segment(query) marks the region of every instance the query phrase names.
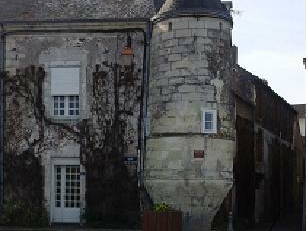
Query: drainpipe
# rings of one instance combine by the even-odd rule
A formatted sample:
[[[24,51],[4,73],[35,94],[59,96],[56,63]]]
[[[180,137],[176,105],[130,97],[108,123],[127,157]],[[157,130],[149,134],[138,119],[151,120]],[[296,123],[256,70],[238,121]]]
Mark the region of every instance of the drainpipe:
[[[4,85],[4,81],[5,61],[5,44],[6,44],[3,24],[0,24],[0,211],[1,213],[3,207],[4,189],[4,183],[3,185],[4,179],[4,121],[5,106]]]
[[[141,92],[140,116],[139,123],[140,150],[138,153],[139,158],[138,161],[139,161],[138,166],[138,184],[140,195],[140,207],[141,213],[143,210],[143,202],[142,198],[145,193],[144,190],[144,162],[146,151],[146,135],[147,113],[147,107],[148,89],[149,67],[149,63],[150,57],[149,53],[150,41],[150,24],[148,21],[146,28],[144,32],[144,44],[143,67],[143,72]]]
[[[151,26],[152,28],[151,22],[147,22],[147,27],[145,32],[145,36],[144,51],[145,51],[143,63],[144,73],[142,92],[143,105],[142,114],[143,121],[142,122],[142,150],[140,164],[140,185],[143,190],[144,184],[144,163],[146,151],[146,139],[147,133],[146,129],[148,121],[147,114],[147,109],[149,90],[149,81],[150,67],[149,69],[150,63],[150,48],[151,30]]]

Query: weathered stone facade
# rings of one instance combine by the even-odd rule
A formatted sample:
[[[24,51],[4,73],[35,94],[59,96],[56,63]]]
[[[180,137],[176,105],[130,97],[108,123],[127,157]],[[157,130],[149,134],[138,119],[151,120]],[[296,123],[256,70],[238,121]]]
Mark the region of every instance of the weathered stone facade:
[[[6,128],[7,133],[6,156],[8,161],[28,158],[37,164],[38,178],[42,183],[36,186],[44,191],[38,190],[37,200],[45,201],[45,206],[52,222],[52,205],[55,201],[52,197],[53,167],[53,162],[58,159],[68,158],[81,160],[81,172],[86,172],[85,177],[81,174],[81,202],[82,214],[91,222],[104,224],[103,220],[110,223],[114,218],[125,219],[125,224],[134,225],[139,219],[139,195],[137,191],[137,162],[127,166],[123,164],[125,156],[137,158],[139,146],[139,121],[141,101],[141,82],[143,75],[143,66],[144,38],[143,33],[132,31],[130,36],[135,57],[132,64],[126,65],[121,63],[121,53],[127,42],[128,33],[101,33],[55,34],[49,33],[33,35],[15,35],[7,36],[6,85],[7,96],[6,101]],[[50,65],[56,64],[69,65],[74,62],[79,62],[81,67],[80,82],[80,117],[76,119],[58,119],[52,115],[53,102],[50,92]],[[15,199],[19,197],[18,191],[23,190],[25,195],[34,191],[32,187],[23,187],[17,182],[11,179],[12,165],[6,165],[5,169],[7,182],[5,195],[12,195]],[[16,175],[16,179],[26,176],[21,169]],[[34,66],[40,67],[40,73],[36,71]],[[19,161],[19,165],[24,164]]]
[[[187,230],[209,230],[213,218],[232,186],[233,178],[233,158],[235,150],[234,103],[230,90],[230,76],[232,65],[231,46],[231,30],[232,26],[228,21],[207,17],[182,17],[161,21],[154,24],[151,50],[151,71],[148,109],[150,120],[150,133],[147,139],[147,151],[145,159],[145,182],[148,192],[156,203],[164,201],[176,208],[181,209],[185,214],[185,225]],[[203,108],[217,110],[218,120],[217,134],[202,134],[202,119],[201,112]],[[205,152],[204,158],[195,158],[194,153],[197,149]]]

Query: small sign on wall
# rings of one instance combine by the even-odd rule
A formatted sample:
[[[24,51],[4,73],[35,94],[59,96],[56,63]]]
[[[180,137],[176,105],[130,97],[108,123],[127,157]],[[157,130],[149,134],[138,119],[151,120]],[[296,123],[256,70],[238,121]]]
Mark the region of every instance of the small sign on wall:
[[[204,150],[194,150],[194,158],[204,158]]]
[[[124,164],[127,165],[137,165],[137,157],[133,156],[127,156],[125,157],[124,158]]]

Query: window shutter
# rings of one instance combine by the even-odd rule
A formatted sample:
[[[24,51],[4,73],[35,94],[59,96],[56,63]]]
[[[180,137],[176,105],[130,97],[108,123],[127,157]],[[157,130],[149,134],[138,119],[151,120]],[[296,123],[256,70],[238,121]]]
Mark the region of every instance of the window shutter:
[[[75,67],[73,68],[59,67],[55,68],[50,68],[51,74],[51,94],[54,95],[79,95],[79,86],[80,68]]]

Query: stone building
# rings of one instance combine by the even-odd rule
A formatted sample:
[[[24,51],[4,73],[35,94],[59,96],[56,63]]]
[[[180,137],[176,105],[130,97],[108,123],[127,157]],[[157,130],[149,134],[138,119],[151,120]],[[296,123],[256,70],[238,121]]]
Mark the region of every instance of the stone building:
[[[303,200],[305,183],[305,142],[301,134],[299,115],[296,110],[268,86],[267,81],[260,79],[236,64],[234,71],[232,88],[236,99],[236,136],[237,148],[236,155],[234,159],[234,171],[233,212],[238,224],[239,223],[250,225],[261,222],[275,222],[279,217],[287,215],[288,216],[296,214],[298,218],[302,218],[304,204]]]
[[[262,137],[272,141],[280,134],[286,149],[294,151],[293,126],[296,122],[296,113],[287,103],[277,96],[282,108],[274,108],[278,112],[286,112],[286,116],[280,119],[280,131],[268,124],[275,119],[262,108],[259,79],[249,76],[243,81],[246,72],[237,65],[236,48],[232,46],[232,18],[230,14],[232,3],[218,0],[122,0],[110,1],[88,0],[3,0],[0,4],[0,25],[1,41],[0,45],[1,95],[1,120],[0,185],[2,212],[1,223],[16,225],[43,225],[57,223],[77,223],[104,226],[121,225],[125,227],[136,227],[140,222],[140,213],[155,203],[165,202],[173,208],[183,211],[184,230],[208,230],[229,212],[233,210],[236,219],[254,223],[268,210],[254,205],[255,198],[261,201],[265,193],[272,193],[266,180],[259,192],[252,185],[258,177],[255,158],[255,144],[261,127],[267,128]],[[249,162],[248,168],[244,167],[245,160]],[[300,190],[293,181],[295,190]],[[236,170],[242,168],[240,176]],[[245,194],[246,187],[250,193]]]

